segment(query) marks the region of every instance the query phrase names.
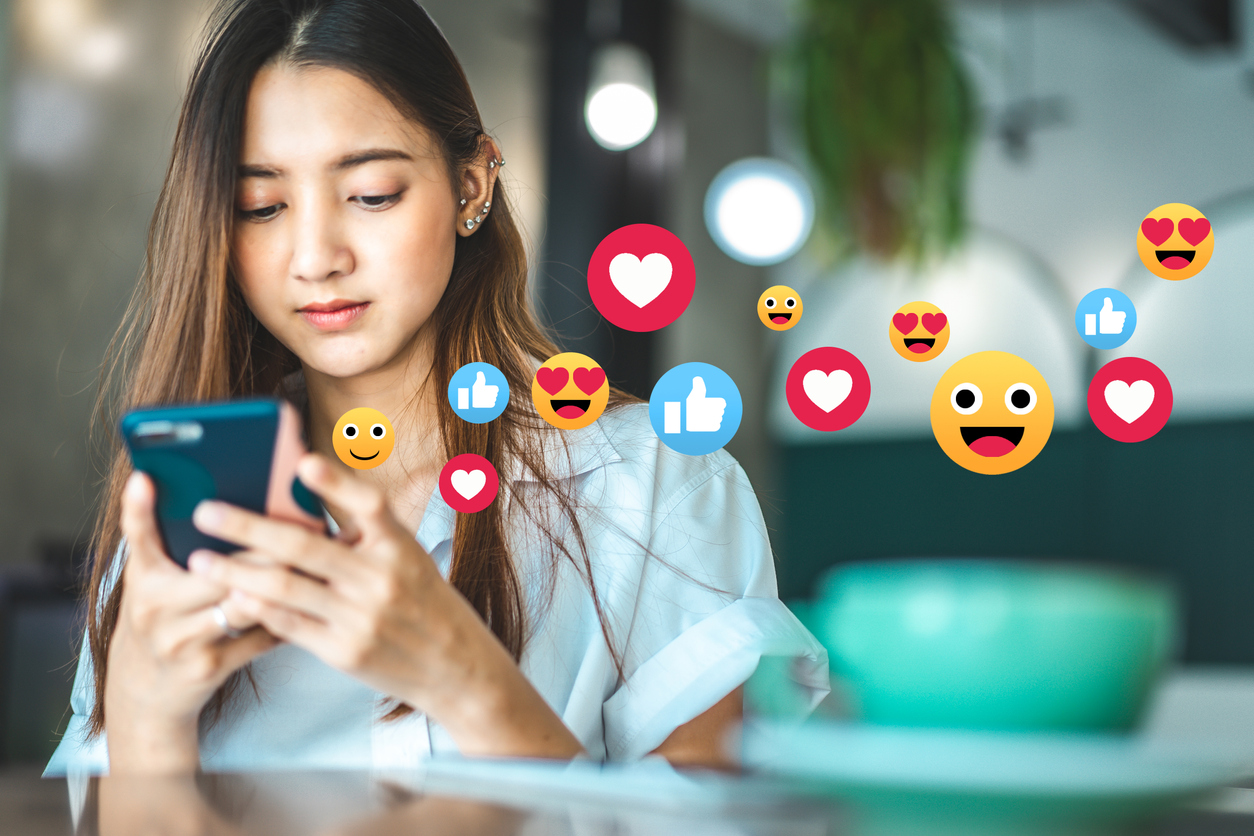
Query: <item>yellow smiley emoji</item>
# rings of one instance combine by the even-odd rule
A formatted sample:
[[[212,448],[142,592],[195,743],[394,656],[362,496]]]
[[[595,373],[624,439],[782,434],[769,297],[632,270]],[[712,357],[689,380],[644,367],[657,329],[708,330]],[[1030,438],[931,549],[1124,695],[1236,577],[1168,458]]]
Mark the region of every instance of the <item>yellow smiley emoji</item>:
[[[386,461],[393,449],[395,439],[392,426],[387,418],[380,411],[367,407],[350,409],[339,418],[333,430],[333,447],[339,459],[354,469],[371,469]]]
[[[1142,261],[1150,271],[1161,278],[1172,280],[1183,280],[1198,274],[1208,263],[1214,248],[1214,235],[1209,222],[1197,209],[1183,203],[1169,203],[1156,208],[1143,219],[1137,233],[1137,250]]]
[[[758,317],[766,327],[776,331],[788,330],[798,322],[803,312],[802,298],[792,287],[777,285],[769,288],[760,295],[757,305]]]
[[[983,474],[1002,474],[1018,469],[1033,460],[1046,444],[1054,422],[1054,406],[1048,385],[1036,369],[1018,356],[1000,351],[985,351],[970,355],[958,361],[943,374],[934,391],[931,403],[931,421],[934,434],[941,448],[954,462],[971,471]]]
[[[574,352],[564,352],[549,358],[537,371],[533,379],[532,396],[537,413],[554,427],[566,430],[584,428],[600,417],[608,402],[609,387],[604,370],[588,356]]]
[[[917,301],[902,306],[893,316],[889,328],[890,344],[899,355],[908,360],[921,363],[935,358],[946,348],[950,335],[950,326],[947,316],[938,307],[927,302]]]

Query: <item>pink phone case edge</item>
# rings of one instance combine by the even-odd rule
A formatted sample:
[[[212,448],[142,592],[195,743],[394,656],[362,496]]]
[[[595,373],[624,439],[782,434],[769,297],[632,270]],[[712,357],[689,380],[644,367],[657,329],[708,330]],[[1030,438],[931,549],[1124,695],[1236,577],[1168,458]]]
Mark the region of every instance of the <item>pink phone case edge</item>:
[[[291,486],[296,476],[296,465],[305,451],[300,432],[300,416],[292,405],[282,400],[280,410],[266,503],[266,515],[303,525],[324,534],[327,529],[325,518],[311,515],[297,504],[291,492]]]

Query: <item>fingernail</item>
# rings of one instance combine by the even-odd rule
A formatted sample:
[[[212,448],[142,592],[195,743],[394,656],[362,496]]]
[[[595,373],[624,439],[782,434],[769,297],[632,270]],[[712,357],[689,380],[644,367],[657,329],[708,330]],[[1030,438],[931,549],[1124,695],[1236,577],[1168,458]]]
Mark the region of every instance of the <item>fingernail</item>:
[[[193,520],[197,527],[203,529],[217,527],[222,520],[223,516],[222,508],[218,503],[208,500],[203,500],[196,507],[193,514]]]
[[[125,492],[132,498],[139,498],[142,491],[142,482],[139,470],[133,470],[128,477],[124,487]]]
[[[238,589],[232,589],[229,598],[238,602],[245,603],[249,602],[249,595]]]
[[[212,566],[212,559],[207,553],[198,550],[191,553],[189,557],[188,564],[189,570],[198,574],[208,574]]]

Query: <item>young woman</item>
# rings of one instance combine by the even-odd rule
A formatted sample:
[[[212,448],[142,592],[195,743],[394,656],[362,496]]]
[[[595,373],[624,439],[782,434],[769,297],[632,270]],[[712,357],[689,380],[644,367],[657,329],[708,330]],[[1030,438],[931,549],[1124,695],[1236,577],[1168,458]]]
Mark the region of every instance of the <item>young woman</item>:
[[[108,427],[129,407],[281,393],[302,408],[310,453],[300,462],[299,477],[324,500],[337,532],[331,539],[221,503],[203,502],[193,517],[198,528],[244,548],[230,557],[198,551],[186,572],[164,555],[153,514],[154,488],[116,443],[96,528],[87,627],[72,699],[74,717],[45,774],[84,770],[181,774],[194,769],[407,767],[434,753],[632,760],[654,753],[683,764],[728,765],[725,736],[741,716],[740,687],[765,652],[803,657],[799,675],[817,701],[826,687],[826,654],[778,601],[769,544],[754,493],[740,467],[723,451],[697,458],[671,452],[651,432],[646,406],[618,392],[601,418],[584,429],[562,432],[540,421],[527,395],[537,365],[558,350],[537,326],[529,305],[525,251],[500,182],[502,152],[485,131],[463,72],[437,26],[413,0],[223,0],[215,10],[183,103],[172,158],[154,215],[143,276],[106,364],[97,418]],[[379,409],[395,426],[395,451],[374,470],[351,470],[332,455],[332,429],[339,415],[359,405]],[[453,372],[472,360],[501,368],[513,393],[503,416],[483,426],[462,422],[444,396]],[[463,451],[485,455],[502,475],[498,500],[478,514],[455,514],[435,489],[442,464]]]

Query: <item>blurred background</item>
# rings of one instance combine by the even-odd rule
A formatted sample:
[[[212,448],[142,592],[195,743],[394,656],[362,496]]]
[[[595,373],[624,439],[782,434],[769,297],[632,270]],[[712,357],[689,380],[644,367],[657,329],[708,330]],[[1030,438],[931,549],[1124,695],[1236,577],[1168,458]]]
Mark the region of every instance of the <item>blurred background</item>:
[[[509,163],[502,176],[530,239],[536,300],[566,348],[596,356],[616,383],[646,399],[658,376],[681,361],[709,361],[732,375],[744,399],[744,421],[729,447],[751,477],[769,521],[784,600],[808,597],[820,573],[837,563],[877,558],[944,556],[1067,558],[1133,565],[1173,579],[1185,605],[1184,665],[1157,702],[1150,724],[1254,737],[1254,554],[1254,370],[1243,336],[1254,302],[1254,165],[1254,0],[898,0],[433,0],[424,4],[461,57],[484,118]],[[98,483],[86,436],[99,362],[137,277],[197,34],[211,4],[200,0],[8,0],[0,29],[0,455],[0,761],[39,761],[49,754],[65,721],[77,636],[75,589]],[[1035,462],[1003,477],[978,476],[950,462],[932,439],[927,410],[936,380],[956,359],[986,348],[1018,353],[1045,375],[1058,408],[1053,436]],[[696,294],[684,316],[660,332],[636,335],[605,324],[589,303],[584,273],[595,245],[616,227],[640,222],[662,225],[683,239],[697,264]],[[1144,357],[1164,369],[1176,401],[1166,428],[1147,442],[1123,445],[1098,433],[1087,416],[1083,396],[1095,368],[1121,354]],[[801,353],[828,344],[854,352],[869,370],[873,395],[863,418],[831,435],[808,430],[786,408],[782,379]],[[1155,279],[1137,260],[1134,237],[1144,215],[1166,202],[1191,203],[1211,219],[1218,244],[1205,272],[1182,284]],[[1097,287],[1119,287],[1136,303],[1139,327],[1124,348],[1101,353],[1081,341],[1071,322],[1079,298]],[[937,303],[951,318],[953,339],[941,359],[919,364],[902,361],[885,339],[892,312],[917,298]],[[787,333],[765,330],[754,312],[759,293],[775,283],[794,286],[806,301],[803,319]]]

